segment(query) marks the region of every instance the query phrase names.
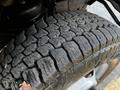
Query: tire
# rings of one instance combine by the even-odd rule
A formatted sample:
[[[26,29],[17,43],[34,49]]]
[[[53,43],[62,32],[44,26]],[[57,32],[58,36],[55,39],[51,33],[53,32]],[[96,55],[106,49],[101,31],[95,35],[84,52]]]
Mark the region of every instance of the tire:
[[[18,90],[20,84],[24,81],[26,81],[31,84],[32,87],[37,90],[63,90],[67,88],[73,83],[81,77],[86,74],[91,70],[94,69],[99,63],[99,65],[106,61],[108,62],[109,61],[116,58],[119,53],[120,37],[120,29],[111,23],[96,15],[86,12],[74,11],[67,11],[69,12],[65,12],[57,14],[56,15],[45,18],[43,18],[28,28],[27,28],[21,32],[21,34],[14,39],[13,38],[7,46],[7,47],[2,50],[1,52],[1,56],[0,61],[1,59],[0,70],[0,90]]]

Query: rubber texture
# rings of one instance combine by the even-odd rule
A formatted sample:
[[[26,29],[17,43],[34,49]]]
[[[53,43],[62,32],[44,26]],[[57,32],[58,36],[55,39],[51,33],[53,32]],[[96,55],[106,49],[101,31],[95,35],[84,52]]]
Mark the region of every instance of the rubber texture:
[[[69,11],[67,12],[59,13],[53,16],[43,18],[28,28],[27,28],[20,33],[20,35],[10,41],[8,45],[1,52],[0,63],[1,61],[0,68],[0,90],[18,90],[20,84],[24,81],[26,81],[31,84],[31,85],[34,89],[32,90],[63,90],[67,88],[74,82],[91,70],[95,68],[98,64],[102,64],[103,62],[111,60],[115,58],[116,58],[119,53],[120,47],[119,49],[120,43],[120,30],[119,28],[108,21],[96,15],[86,12],[74,11]]]

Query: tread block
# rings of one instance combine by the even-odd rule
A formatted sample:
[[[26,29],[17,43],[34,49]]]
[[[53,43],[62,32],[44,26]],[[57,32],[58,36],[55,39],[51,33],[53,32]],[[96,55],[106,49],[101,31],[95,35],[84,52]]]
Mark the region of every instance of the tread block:
[[[51,32],[50,32],[48,36],[51,38],[54,38],[59,37],[60,33],[59,30],[55,30]]]
[[[73,32],[78,36],[79,35],[83,35],[81,34],[85,31],[81,28],[77,27],[78,28],[72,28],[69,30]]]
[[[104,34],[107,39],[107,45],[113,44],[112,43],[112,41],[113,39],[111,35],[107,30],[103,28],[99,28],[100,31]]]
[[[116,29],[113,28],[117,34],[118,36],[119,42],[120,40],[120,30]]]
[[[68,23],[65,21],[61,19],[59,20],[58,21],[56,24],[57,25],[60,27],[61,26],[67,26]]]
[[[69,29],[71,28],[67,25],[63,25],[65,26],[60,26],[60,32],[63,32],[71,30]]]
[[[117,37],[118,39],[117,33],[116,35],[115,31],[108,27],[105,27],[106,30],[110,33],[113,38],[113,42],[116,43],[118,42]]]
[[[5,76],[8,74],[9,74],[11,67],[11,65],[7,65],[7,67],[3,70],[2,75]]]
[[[47,56],[48,55],[50,50],[54,49],[54,48],[51,44],[47,43],[49,44],[46,44],[43,46],[38,47],[37,51],[38,49],[38,53],[39,51],[43,56]]]
[[[93,53],[99,50],[100,47],[99,44],[100,46],[99,42],[95,36],[95,35],[90,32],[85,32],[84,34],[86,38],[87,38],[91,45],[93,49]]]
[[[60,71],[63,72],[65,68],[65,67],[68,68],[65,66],[68,66],[66,65],[70,63],[68,58],[67,54],[64,49],[60,48],[61,49],[57,49],[53,50],[50,52],[52,56],[55,60],[57,64]]]
[[[22,63],[16,66],[17,67],[12,68],[11,72],[15,79],[16,77],[16,79],[20,78],[22,72],[26,69],[28,68]]]
[[[38,22],[35,23],[35,28],[36,26],[37,30],[40,30],[42,28],[46,28],[47,26],[47,25],[42,17]]]
[[[82,19],[84,18],[79,18],[75,21],[80,25],[84,25],[86,22]]]
[[[91,25],[87,24],[85,25],[79,25],[77,26],[81,28],[85,31],[83,32],[89,32],[91,29],[92,31],[92,29]]]
[[[91,28],[93,29],[91,30],[96,30],[99,25],[98,25],[95,23],[89,23],[88,26],[93,26]]]
[[[26,47],[32,44],[33,43],[34,43],[38,40],[33,36],[29,36],[25,42],[23,43],[24,47]]]
[[[92,48],[89,43],[87,39],[83,36],[78,36],[74,38],[74,39],[79,46],[79,47],[82,51],[85,57],[87,57],[92,54]]]
[[[118,37],[118,41],[120,41],[120,32],[119,28],[110,26],[111,29],[115,31]]]
[[[7,54],[4,60],[4,62],[8,63],[6,64],[11,63],[12,59],[11,55],[8,54],[8,56]]]
[[[33,67],[35,63],[35,61],[40,59],[41,57],[41,55],[39,53],[35,52],[30,55],[25,57],[23,60],[28,67]]]
[[[52,16],[49,16],[49,18],[48,16],[46,20],[49,24],[53,24],[57,22],[55,18]]]
[[[7,74],[9,75],[5,76],[5,79],[9,79],[7,80],[14,82],[13,80],[14,80],[13,76],[11,74]]]
[[[14,57],[21,53],[23,50],[24,52],[24,47],[21,45],[17,45],[19,46],[16,46],[14,51],[11,53],[12,57]]]
[[[37,87],[42,84],[41,83],[39,76],[39,73],[37,69],[36,68],[32,68],[32,69],[25,70],[22,75],[25,81],[26,81],[32,85],[33,87]]]
[[[57,30],[59,27],[58,26],[54,24],[50,24],[49,27],[46,28],[46,30],[50,33],[53,31]]]
[[[101,28],[105,25],[102,23],[100,22],[102,21],[99,21],[95,23],[97,24],[99,28]]]
[[[22,54],[17,54],[19,55],[15,56],[12,62],[12,65],[13,67],[17,65],[21,62],[24,57],[24,55]]]
[[[68,41],[72,39],[75,35],[72,31],[68,31],[61,33],[62,38],[63,37]]]
[[[76,28],[78,25],[75,21],[74,19],[71,23],[68,23],[68,26],[70,26],[70,28]]]
[[[37,44],[32,44],[27,47],[26,48],[23,53],[26,55],[29,55],[36,50],[37,46]]]
[[[49,37],[48,36],[45,36],[41,37],[38,41],[38,46],[41,46],[45,44],[49,41]]]
[[[71,59],[73,63],[79,63],[83,58],[82,54],[79,49],[79,48],[75,42],[71,41],[69,42],[63,43],[63,45],[65,49],[68,53],[70,57],[70,59]]]
[[[65,39],[61,37],[59,37],[55,38],[49,39],[49,41],[53,46],[57,48],[61,46],[61,44],[65,42]]]
[[[40,38],[47,35],[48,33],[46,30],[42,29],[41,29],[37,31],[39,32],[34,35],[38,38]]]
[[[93,30],[95,31],[92,31],[99,41],[100,43],[100,47],[103,48],[106,46],[107,41],[104,35],[98,30]]]
[[[64,20],[66,18],[64,16],[59,13],[55,14],[57,15],[54,15],[55,18],[59,20]]]
[[[62,13],[60,14],[66,18],[66,19],[71,18],[72,18],[72,15],[67,12]]]
[[[37,61],[38,68],[41,70],[43,79],[45,80],[43,81],[46,81],[51,78],[54,78],[52,76],[57,72],[56,68],[55,68],[53,60],[49,57],[44,57],[46,58],[43,58]]]

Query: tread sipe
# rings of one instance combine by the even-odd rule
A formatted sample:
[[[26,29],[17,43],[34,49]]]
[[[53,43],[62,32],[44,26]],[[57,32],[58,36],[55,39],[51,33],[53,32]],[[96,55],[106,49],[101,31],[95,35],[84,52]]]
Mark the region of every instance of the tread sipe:
[[[7,47],[2,50],[0,61],[1,59],[0,68],[0,90],[18,90],[19,84],[23,82],[24,81],[26,81],[31,84],[31,86],[37,90],[63,90],[84,75],[89,71],[94,68],[95,68],[98,63],[100,64],[105,61],[116,58],[120,49],[119,47],[120,45],[120,29],[111,23],[104,19],[96,15],[86,12],[74,11],[69,11],[67,12],[59,13],[53,16],[48,17],[46,18],[42,18],[37,22],[28,28],[27,28],[20,33],[16,38],[11,40],[7,46]]]

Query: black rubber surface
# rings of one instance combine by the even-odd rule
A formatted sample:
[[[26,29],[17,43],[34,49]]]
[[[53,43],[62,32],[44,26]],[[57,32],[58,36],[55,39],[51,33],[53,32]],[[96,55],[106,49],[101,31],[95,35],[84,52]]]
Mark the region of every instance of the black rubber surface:
[[[63,90],[79,78],[95,67],[98,63],[102,63],[106,60],[114,59],[119,54],[120,36],[120,29],[106,20],[93,14],[86,12],[74,11],[70,11],[68,12],[61,13],[45,18],[47,19],[43,18],[27,29],[20,33],[20,35],[10,41],[7,47],[3,49],[1,53],[0,62],[1,62],[0,67],[0,90],[18,90],[18,85],[24,81],[24,80],[31,84],[31,86],[37,90]]]

